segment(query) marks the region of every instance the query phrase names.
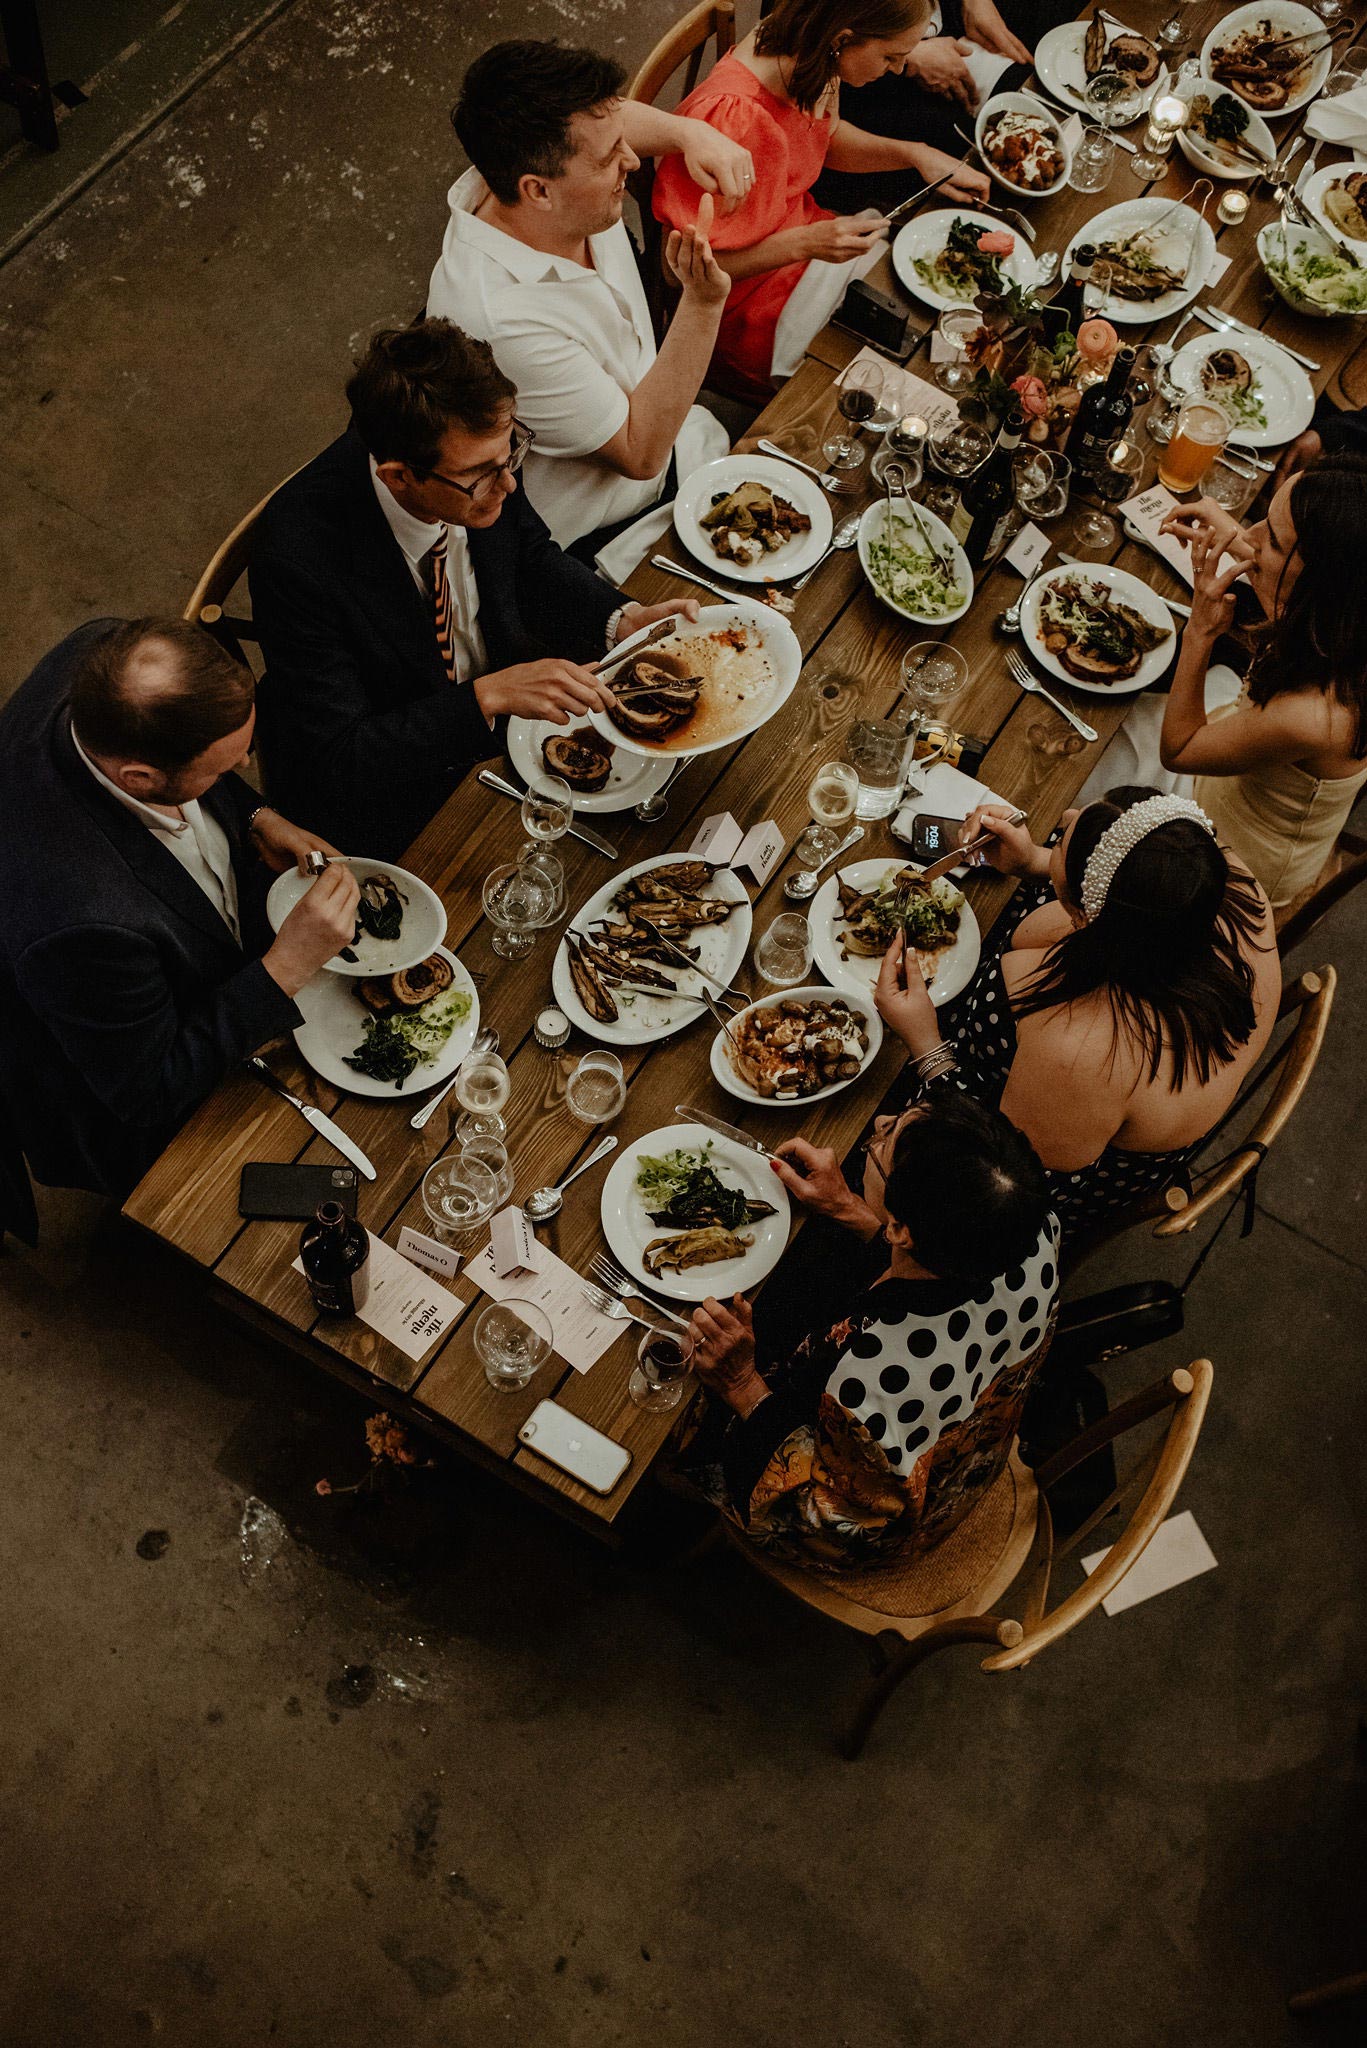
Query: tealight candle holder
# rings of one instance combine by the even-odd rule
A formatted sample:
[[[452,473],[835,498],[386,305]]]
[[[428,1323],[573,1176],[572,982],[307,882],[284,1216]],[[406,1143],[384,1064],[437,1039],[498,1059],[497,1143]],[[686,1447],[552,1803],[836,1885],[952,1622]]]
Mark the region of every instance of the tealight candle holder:
[[[1167,94],[1155,100],[1150,110],[1144,148],[1130,159],[1132,173],[1143,182],[1150,182],[1163,176],[1176,134],[1185,126],[1189,117],[1189,108],[1185,101],[1173,94]]]
[[[1241,189],[1230,188],[1223,193],[1217,205],[1217,216],[1225,225],[1236,226],[1242,223],[1248,214],[1250,203],[1248,194]]]

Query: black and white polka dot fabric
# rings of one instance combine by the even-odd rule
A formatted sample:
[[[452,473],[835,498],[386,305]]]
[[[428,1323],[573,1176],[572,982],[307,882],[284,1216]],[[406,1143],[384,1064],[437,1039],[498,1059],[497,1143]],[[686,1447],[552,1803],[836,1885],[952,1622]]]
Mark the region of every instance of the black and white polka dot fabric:
[[[999,1375],[1032,1355],[1043,1341],[1053,1314],[1058,1284],[1059,1225],[1050,1215],[1033,1251],[1022,1265],[986,1283],[975,1294],[936,1314],[910,1308],[904,1291],[893,1285],[871,1289],[864,1298],[865,1313],[852,1331],[827,1381],[826,1392],[875,1439],[892,1468],[904,1477],[952,1425],[965,1422]],[[887,1309],[878,1310],[880,1295],[887,1296]]]

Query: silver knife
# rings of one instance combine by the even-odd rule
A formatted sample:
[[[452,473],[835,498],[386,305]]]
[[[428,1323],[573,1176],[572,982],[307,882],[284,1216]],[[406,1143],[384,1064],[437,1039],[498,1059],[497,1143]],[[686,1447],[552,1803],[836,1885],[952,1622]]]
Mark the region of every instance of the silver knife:
[[[677,1104],[674,1112],[689,1121],[698,1123],[720,1135],[733,1141],[772,1162],[776,1155],[757,1140],[739,1128],[711,1114],[687,1105]]]
[[[1221,310],[1194,307],[1195,317],[1208,327],[1216,331],[1235,331],[1265,341],[1279,349],[1308,370],[1317,371],[1322,367],[1319,362],[1275,339],[1234,316]]]
[[[314,1130],[352,1163],[366,1179],[376,1180],[376,1170],[360,1147],[325,1114],[291,1093],[259,1056],[252,1056],[246,1063],[267,1086],[292,1105]]]
[[[612,859],[618,859],[618,849],[604,837],[584,826],[573,823],[568,827],[569,834],[605,857]],[[484,769],[479,772],[477,779],[481,785],[520,804],[526,794],[525,790],[518,788],[491,770]]]

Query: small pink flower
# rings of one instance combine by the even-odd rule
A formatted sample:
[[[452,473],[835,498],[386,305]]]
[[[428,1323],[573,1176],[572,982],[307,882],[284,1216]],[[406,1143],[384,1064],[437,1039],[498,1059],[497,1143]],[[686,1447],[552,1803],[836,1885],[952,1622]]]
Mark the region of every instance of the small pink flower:
[[[977,248],[982,254],[1005,258],[1011,255],[1015,246],[1015,237],[1006,231],[985,231],[978,239]]]
[[[316,1482],[315,1491],[319,1496],[329,1496],[333,1490],[331,1482],[324,1477]]]
[[[1114,354],[1119,345],[1119,337],[1111,322],[1093,316],[1080,325],[1076,336],[1078,351],[1086,358],[1093,361],[1104,359]]]
[[[1051,409],[1048,392],[1042,380],[1032,375],[1022,375],[1014,379],[1010,387],[1018,396],[1021,407],[1027,417],[1037,419],[1046,417]]]

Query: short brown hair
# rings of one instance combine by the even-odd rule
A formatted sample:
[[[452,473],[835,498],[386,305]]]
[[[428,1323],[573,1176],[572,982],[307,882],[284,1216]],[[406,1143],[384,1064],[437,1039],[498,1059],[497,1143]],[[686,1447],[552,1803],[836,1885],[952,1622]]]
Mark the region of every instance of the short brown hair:
[[[837,72],[837,61],[832,51],[836,36],[846,33],[853,42],[892,38],[905,33],[929,17],[928,0],[779,0],[756,28],[755,53],[790,59],[791,69],[785,82],[792,102],[804,112],[811,113]]]
[[[245,724],[254,705],[255,679],[248,668],[232,659],[201,626],[179,619],[144,618],[123,624],[92,647],[74,680],[70,701],[73,728],[83,747],[97,755],[140,763],[165,771],[180,769]]]
[[[584,48],[566,47],[552,41],[509,41],[488,48],[468,69],[451,121],[464,150],[495,196],[506,205],[518,204],[520,178],[530,174],[550,181],[562,175],[573,153],[572,121],[577,114],[595,112],[622,96],[627,74],[617,61]]]
[[[499,370],[488,342],[474,340],[446,319],[426,318],[404,328],[385,329],[375,335],[346,386],[353,427],[375,462],[402,461],[415,471],[428,472],[439,462],[442,437],[454,422],[474,433],[489,433],[512,417],[517,387]]]

